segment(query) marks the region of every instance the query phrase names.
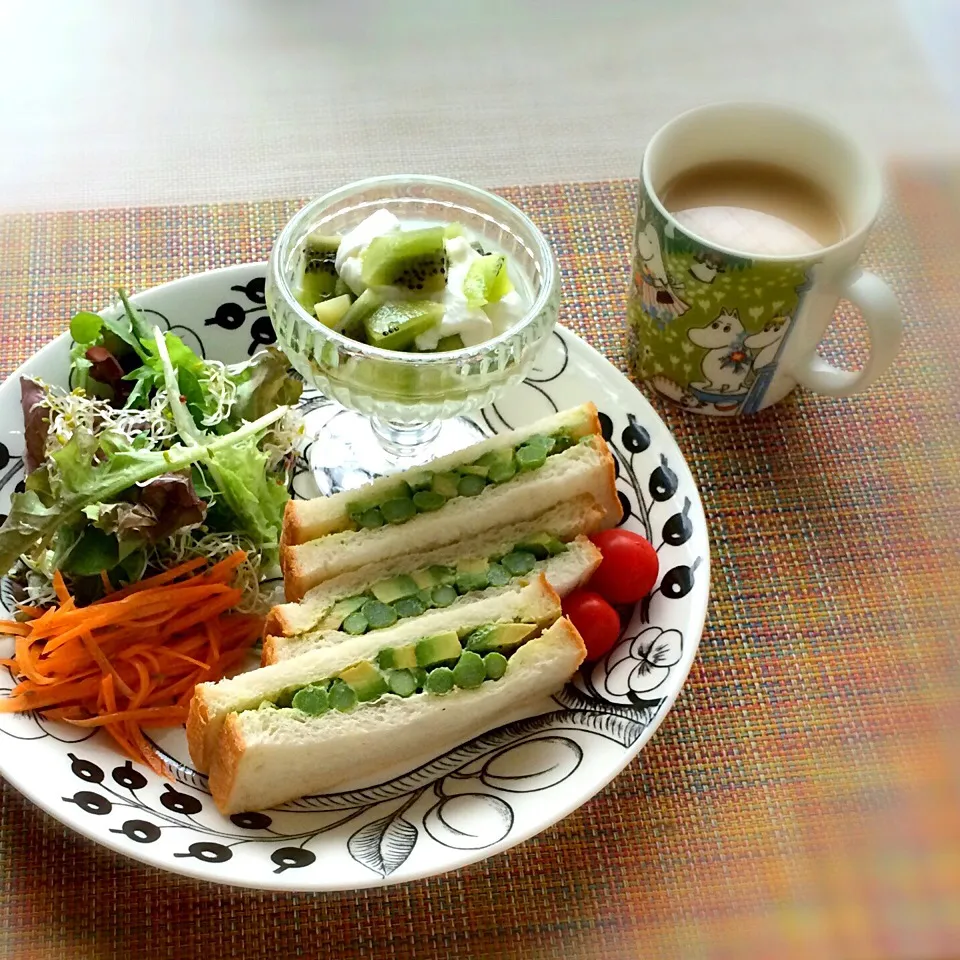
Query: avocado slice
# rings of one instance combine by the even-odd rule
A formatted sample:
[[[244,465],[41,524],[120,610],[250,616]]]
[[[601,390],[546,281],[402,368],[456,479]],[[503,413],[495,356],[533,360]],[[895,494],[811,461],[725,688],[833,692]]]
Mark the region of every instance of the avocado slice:
[[[371,585],[370,591],[376,599],[384,603],[391,604],[401,598],[415,595],[420,588],[413,578],[407,575],[396,575]]]
[[[416,643],[416,665],[422,667],[428,667],[440,664],[458,661],[462,650],[457,632],[453,630],[422,639]]]
[[[429,569],[432,576],[434,576],[438,581],[437,585],[452,585],[455,583],[457,571],[453,567],[442,565],[432,565]]]
[[[524,539],[514,547],[514,552],[519,550],[530,552],[539,560],[562,553],[565,549],[565,545],[556,538],[545,532],[540,532]]]
[[[359,610],[363,605],[367,598],[364,596],[357,596],[340,600],[332,607],[324,621],[324,626],[328,629],[337,629],[349,615]]]
[[[418,666],[416,648],[416,644],[410,644],[393,649],[394,669],[414,669]]]
[[[498,624],[485,624],[475,629],[466,637],[464,645],[465,649],[479,653],[485,653],[489,651],[506,649],[520,645],[537,629],[536,624],[516,623],[502,623]]]
[[[457,471],[462,475],[474,475],[486,478],[489,471],[489,465],[478,463],[459,466]]]
[[[377,656],[377,664],[381,670],[387,671],[397,669],[413,669],[417,667],[416,644],[409,644],[401,647],[382,649]]]
[[[433,474],[428,472],[409,480],[408,485],[412,494],[420,491],[431,490]]]
[[[410,576],[420,590],[428,590],[440,585],[441,581],[435,575],[432,567],[413,571]]]
[[[485,589],[489,584],[488,576],[489,562],[484,558],[469,558],[458,562],[457,567],[456,585],[458,592],[463,593]]]
[[[361,661],[347,668],[340,672],[339,678],[353,689],[359,702],[375,700],[388,690],[387,681],[374,664],[368,661]]]
[[[432,481],[432,490],[447,499],[451,499],[458,496],[459,475],[450,472],[434,474]]]

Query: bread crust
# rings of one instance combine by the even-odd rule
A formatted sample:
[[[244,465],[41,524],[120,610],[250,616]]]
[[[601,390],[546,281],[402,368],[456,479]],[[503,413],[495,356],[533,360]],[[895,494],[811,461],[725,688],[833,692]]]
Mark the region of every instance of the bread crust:
[[[620,500],[616,484],[616,468],[613,454],[605,440],[598,433],[590,443],[603,454],[604,462],[603,466],[604,474],[601,482],[595,492],[596,497],[604,512],[604,518],[600,529],[609,529],[620,523],[623,517],[623,507]]]
[[[194,766],[201,773],[207,773],[206,741],[207,731],[210,718],[208,706],[203,690],[198,688],[191,699],[186,726],[186,733],[189,752]]]
[[[240,763],[245,751],[245,744],[238,715],[234,713],[227,716],[220,733],[219,740],[211,765],[208,783],[214,802],[218,809],[225,814],[244,812],[230,807],[230,801],[234,788]]]

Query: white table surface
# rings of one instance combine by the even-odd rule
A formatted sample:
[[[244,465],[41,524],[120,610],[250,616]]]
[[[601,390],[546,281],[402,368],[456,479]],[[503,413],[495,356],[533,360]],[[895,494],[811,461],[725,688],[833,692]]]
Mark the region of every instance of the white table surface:
[[[957,93],[960,26],[957,0],[758,0],[459,0],[59,0],[0,0],[0,138],[0,212],[310,196],[351,179],[385,172],[432,172],[488,185],[635,176],[644,143],[656,128],[679,111],[712,99],[778,98],[826,110],[884,155],[956,155],[960,149]]]

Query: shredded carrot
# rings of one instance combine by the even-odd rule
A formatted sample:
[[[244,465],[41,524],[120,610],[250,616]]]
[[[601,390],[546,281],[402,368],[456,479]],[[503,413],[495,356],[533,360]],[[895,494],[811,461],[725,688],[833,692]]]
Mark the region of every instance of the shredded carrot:
[[[0,698],[0,713],[40,710],[46,717],[83,727],[104,728],[126,755],[165,775],[165,768],[141,727],[169,727],[184,724],[196,683],[218,679],[240,663],[263,630],[260,616],[231,612],[241,600],[241,591],[230,585],[235,572],[246,556],[242,550],[201,571],[206,562],[201,557],[112,593],[87,607],[79,608],[58,571],[53,583],[60,605],[42,610],[22,606],[23,613],[38,615],[26,623],[0,622],[0,633],[15,638],[15,656],[0,661],[14,671],[19,681],[8,698]]]
[[[61,603],[67,603],[71,598],[61,573],[58,569],[54,574],[53,581],[54,590]]]

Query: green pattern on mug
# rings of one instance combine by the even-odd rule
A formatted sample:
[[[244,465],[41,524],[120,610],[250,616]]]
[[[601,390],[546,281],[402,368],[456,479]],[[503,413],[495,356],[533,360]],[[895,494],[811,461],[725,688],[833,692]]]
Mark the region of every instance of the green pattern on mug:
[[[641,202],[637,223],[632,289],[628,310],[630,367],[638,378],[648,381],[665,396],[692,407],[715,404],[718,412],[733,412],[745,404],[757,410],[807,286],[810,264],[802,261],[759,261],[710,250],[674,228],[650,202]]]

